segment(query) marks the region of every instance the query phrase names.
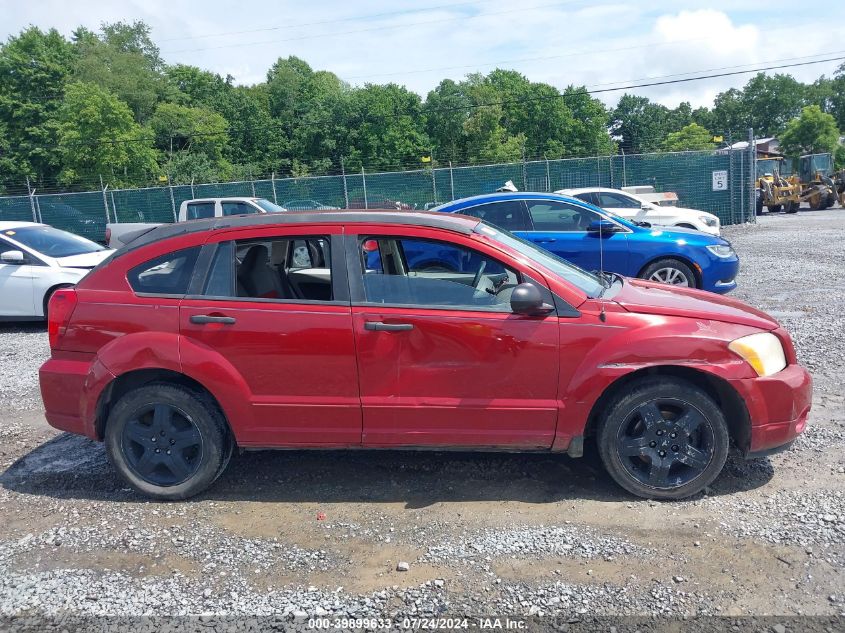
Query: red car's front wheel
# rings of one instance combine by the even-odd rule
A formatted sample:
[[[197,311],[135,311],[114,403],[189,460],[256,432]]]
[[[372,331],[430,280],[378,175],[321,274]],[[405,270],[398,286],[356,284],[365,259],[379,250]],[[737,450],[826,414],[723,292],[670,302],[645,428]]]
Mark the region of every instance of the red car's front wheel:
[[[635,383],[614,398],[606,408],[598,430],[599,451],[606,468],[618,484],[635,495],[648,498],[679,499],[699,493],[718,476],[726,461],[729,445],[729,436],[724,414],[705,391],[688,381],[669,377],[648,377]]]

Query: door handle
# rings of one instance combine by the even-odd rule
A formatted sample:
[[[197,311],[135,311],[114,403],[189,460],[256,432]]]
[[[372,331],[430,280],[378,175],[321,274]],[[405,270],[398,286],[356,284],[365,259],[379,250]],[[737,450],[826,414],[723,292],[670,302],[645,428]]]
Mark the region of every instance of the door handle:
[[[190,317],[190,322],[196,324],[220,323],[223,324],[232,324],[236,323],[236,319],[234,317],[222,316],[200,315],[194,315]]]
[[[365,330],[394,332],[399,331],[406,331],[411,330],[414,328],[413,324],[395,323],[372,322],[366,321],[364,325]]]
[[[556,238],[540,238],[533,241],[536,243],[551,243],[556,242]]]

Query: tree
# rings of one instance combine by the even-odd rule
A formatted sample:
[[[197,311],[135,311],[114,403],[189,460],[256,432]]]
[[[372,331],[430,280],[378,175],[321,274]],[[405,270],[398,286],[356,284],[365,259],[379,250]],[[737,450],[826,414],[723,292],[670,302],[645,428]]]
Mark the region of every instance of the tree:
[[[122,186],[145,181],[158,170],[151,139],[133,119],[132,112],[127,105],[106,89],[90,83],[74,82],[67,86],[63,105],[57,113],[58,149],[57,154],[61,164],[60,180],[69,185],[92,183],[102,176],[115,186]]]
[[[466,146],[464,140],[464,124],[468,117],[472,104],[464,83],[457,83],[450,79],[443,79],[434,90],[429,92],[423,106],[423,113],[425,120],[426,130],[434,148],[436,156],[442,161],[449,161],[460,162],[466,155]]]
[[[406,88],[395,84],[378,85],[368,84],[362,88],[353,90],[350,95],[350,117],[346,122],[350,147],[349,155],[352,168],[363,165],[386,169],[395,169],[407,165],[419,165],[423,155],[429,155],[431,144],[421,125],[422,117],[422,105],[420,97]]]
[[[84,28],[76,29],[74,37],[78,54],[73,77],[80,81],[96,84],[109,90],[130,106],[137,122],[144,124],[154,111],[157,103],[167,98],[169,84],[162,71],[164,66],[157,48],[149,36],[150,28],[142,22],[126,23],[118,22],[113,24],[104,24],[99,35]]]
[[[198,163],[184,160],[174,163],[174,156],[181,154],[200,155],[204,157],[200,163],[204,166],[204,170],[214,169],[218,171],[215,180],[225,178],[229,165],[223,158],[224,149],[227,141],[228,123],[222,115],[202,107],[192,107],[169,103],[163,103],[158,106],[148,125],[155,135],[155,146],[161,152],[162,162],[172,181],[189,182],[195,174],[173,171],[178,167],[190,166]]]
[[[824,112],[816,105],[811,105],[803,108],[799,117],[794,119],[787,124],[786,129],[780,136],[780,146],[786,156],[796,157],[804,154],[817,153],[833,153],[839,143],[839,131],[833,116]]]
[[[5,128],[2,158],[2,177],[7,183],[18,185],[28,176],[36,181],[36,185],[54,181],[60,167],[52,148],[56,141],[55,115],[61,104],[67,79],[75,59],[74,47],[55,30],[44,32],[32,26],[16,37],[11,37],[0,49],[0,120]]]
[[[677,132],[673,132],[668,134],[663,144],[664,151],[684,151],[705,150],[714,149],[713,136],[710,131],[696,123],[690,123]]]
[[[650,102],[649,98],[626,94],[620,98],[616,108],[611,112],[611,132],[614,136],[619,138],[619,144],[626,153],[637,154],[656,151],[671,130],[670,110],[664,106]]]
[[[753,128],[758,136],[777,136],[792,118],[798,116],[806,102],[807,91],[805,86],[789,75],[777,74],[770,76],[760,72],[748,82],[743,90],[742,102],[747,115],[747,127]]]
[[[585,87],[577,87],[569,85],[563,92],[564,101],[570,113],[571,122],[561,136],[562,151],[558,154],[563,157],[570,157],[590,155],[606,155],[616,153],[617,147],[608,133],[609,117],[608,111],[600,100],[590,97]],[[546,156],[552,158],[551,153]]]

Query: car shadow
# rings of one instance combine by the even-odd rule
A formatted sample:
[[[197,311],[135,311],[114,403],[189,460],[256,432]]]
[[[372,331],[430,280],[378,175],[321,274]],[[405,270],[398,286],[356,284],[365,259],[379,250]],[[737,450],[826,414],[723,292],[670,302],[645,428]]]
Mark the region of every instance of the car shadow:
[[[25,333],[30,333],[47,332],[47,322],[44,320],[35,320],[33,321],[0,321],[0,335],[6,334]]]
[[[605,472],[594,448],[588,445],[584,458],[572,459],[563,454],[437,451],[378,451],[368,450],[334,451],[312,450],[252,451],[234,455],[226,471],[210,489],[194,498],[226,501],[404,503],[406,508],[420,508],[441,502],[514,500],[529,503],[552,503],[569,500],[631,501],[636,499],[616,486]],[[102,444],[77,435],[63,434],[45,442],[17,460],[0,475],[0,485],[14,492],[65,499],[111,500],[136,502],[144,498],[127,487],[108,461]],[[774,470],[767,458],[745,461],[733,456],[707,494],[728,495],[762,486],[772,478]]]

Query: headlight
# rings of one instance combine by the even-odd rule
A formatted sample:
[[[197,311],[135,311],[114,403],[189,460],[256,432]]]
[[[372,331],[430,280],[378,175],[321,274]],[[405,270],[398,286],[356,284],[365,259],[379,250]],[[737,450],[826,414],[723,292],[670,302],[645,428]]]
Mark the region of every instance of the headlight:
[[[778,372],[786,367],[786,360],[782,344],[779,338],[771,333],[763,332],[742,337],[731,342],[728,348],[749,363],[759,376],[768,376]]]
[[[726,244],[710,244],[707,246],[707,250],[714,254],[717,257],[722,257],[726,259],[735,255],[734,251],[731,247]]]
[[[707,226],[711,227],[715,227],[719,225],[719,221],[718,218],[711,216],[707,216],[701,215],[703,216],[699,216],[699,220]]]

